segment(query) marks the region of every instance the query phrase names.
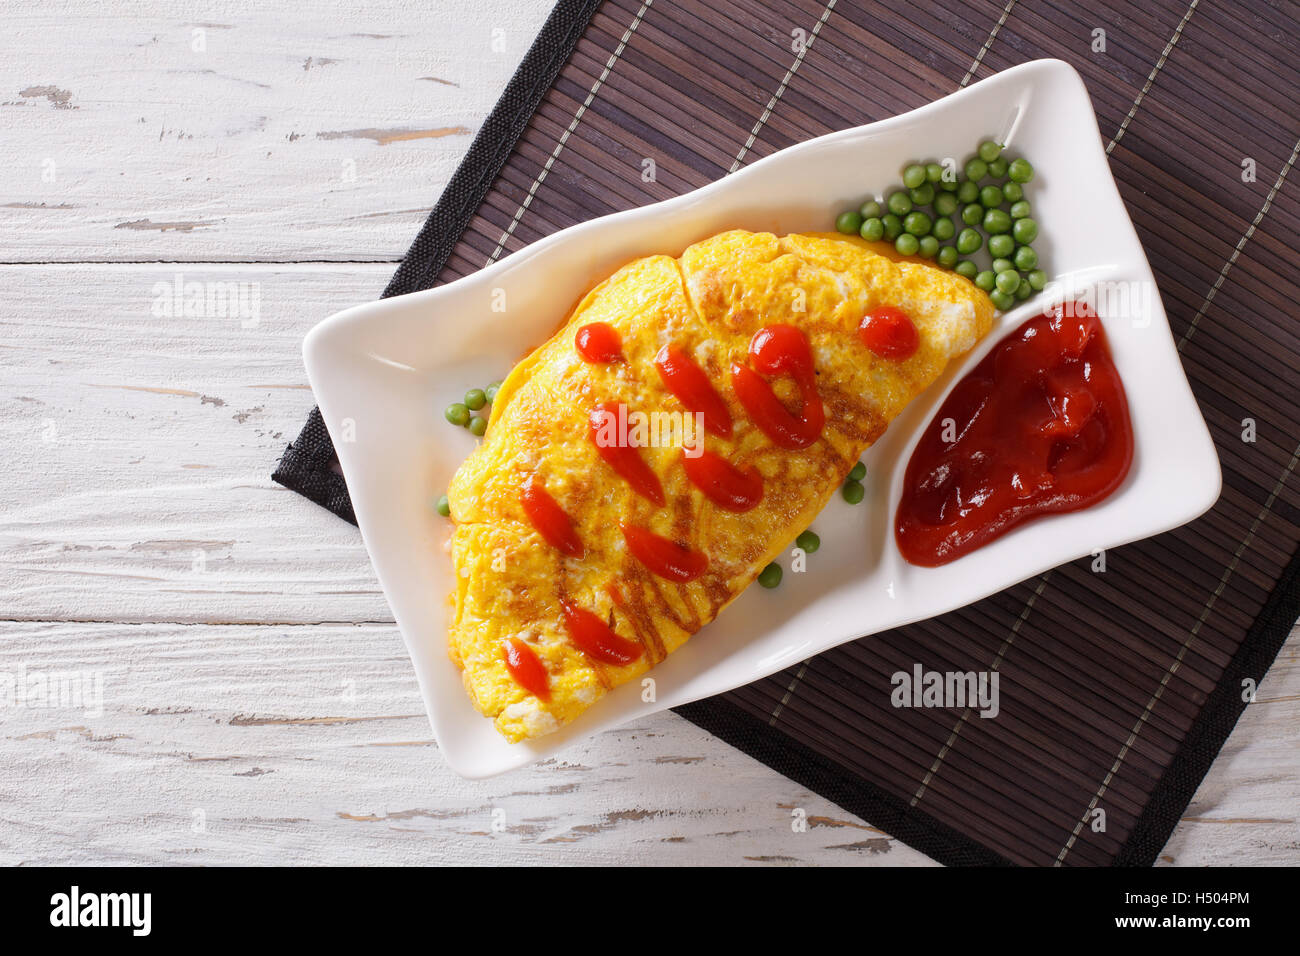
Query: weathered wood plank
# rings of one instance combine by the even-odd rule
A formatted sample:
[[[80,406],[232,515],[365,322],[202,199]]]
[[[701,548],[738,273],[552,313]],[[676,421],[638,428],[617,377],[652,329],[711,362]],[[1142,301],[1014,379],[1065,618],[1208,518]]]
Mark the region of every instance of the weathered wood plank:
[[[546,0],[443,0],[435,4],[388,0],[345,8],[327,0],[261,8],[228,0],[194,8],[152,0],[123,7],[85,2],[55,5],[4,3],[5,56],[0,59],[0,168],[7,170],[0,192],[0,262],[67,261],[270,261],[399,260],[550,10]]]
[[[34,704],[0,709],[0,793],[0,863],[373,864],[481,863],[716,864],[827,862],[926,864],[927,859],[668,712],[594,738],[557,759],[486,782],[462,781],[442,767],[400,639],[393,626],[288,626],[0,624],[0,698],[11,673],[29,689],[55,673],[102,683],[102,706],[51,707]],[[792,827],[796,810],[808,821],[803,833]]]
[[[0,445],[9,466],[0,498],[0,618],[127,621],[234,622],[391,621],[356,529],[270,481],[270,471],[314,403],[301,363],[300,340],[312,325],[333,311],[377,296],[391,271],[388,264],[178,268],[167,266],[0,266],[7,298],[0,310]],[[157,316],[157,299],[180,283],[243,283],[247,302],[258,302],[256,323],[218,314]]]

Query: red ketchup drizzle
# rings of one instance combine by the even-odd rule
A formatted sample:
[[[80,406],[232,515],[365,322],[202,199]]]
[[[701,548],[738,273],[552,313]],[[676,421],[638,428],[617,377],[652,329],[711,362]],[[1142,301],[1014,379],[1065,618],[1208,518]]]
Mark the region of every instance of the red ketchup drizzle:
[[[530,475],[524,483],[520,497],[521,504],[530,522],[546,541],[566,555],[575,558],[584,557],[585,550],[573,526],[569,516],[546,490],[535,475]]]
[[[750,510],[759,504],[763,496],[763,481],[756,468],[751,465],[742,470],[734,466],[721,456],[704,449],[696,459],[683,453],[683,465],[688,478],[700,491],[716,505],[725,510],[738,513]]]
[[[640,455],[636,447],[621,443],[621,436],[615,434],[613,442],[601,442],[601,432],[611,430],[617,433],[618,405],[612,402],[605,402],[597,405],[589,415],[589,435],[601,458],[629,483],[633,490],[657,505],[662,506],[665,502],[664,493],[659,479]]]
[[[634,557],[658,576],[679,583],[687,583],[697,578],[706,571],[709,563],[706,555],[683,546],[674,541],[656,534],[646,529],[624,523],[620,525],[625,540]]]
[[[732,436],[732,419],[724,401],[713,387],[705,373],[680,349],[672,345],[665,345],[656,356],[655,363],[664,384],[690,411],[702,414],[706,429],[720,436],[728,438]]]
[[[1106,497],[1122,483],[1132,463],[1133,437],[1124,387],[1113,364],[1100,321],[1080,302],[1029,320],[1001,343],[958,383],[925,431],[909,463],[895,525],[896,542],[905,558],[916,565],[938,566],[969,553],[1038,514],[1077,511]],[[943,441],[943,420],[953,419],[955,441]]]
[[[867,314],[859,325],[859,335],[864,345],[875,354],[886,359],[903,360],[913,355],[919,346],[919,337],[915,326],[904,312],[894,306],[883,306]]]
[[[621,340],[616,330],[606,323],[597,322],[580,327],[575,336],[575,347],[581,357],[588,363],[609,363],[621,361],[623,357],[621,349]]]
[[[512,678],[523,688],[537,697],[545,700],[550,698],[549,680],[545,667],[530,646],[518,638],[513,637],[506,640],[502,647],[502,654]]]
[[[638,659],[642,653],[641,646],[618,635],[598,616],[563,599],[561,605],[565,626],[574,644],[587,656],[599,662],[615,666],[624,666]]]
[[[789,449],[804,449],[817,440],[824,426],[824,409],[817,389],[812,355],[807,339],[799,329],[787,324],[776,324],[760,329],[752,338],[748,352],[752,368],[734,362],[731,367],[732,386],[751,420],[778,446]],[[797,384],[801,398],[800,414],[797,418],[787,410],[761,375],[772,375],[789,374]]]

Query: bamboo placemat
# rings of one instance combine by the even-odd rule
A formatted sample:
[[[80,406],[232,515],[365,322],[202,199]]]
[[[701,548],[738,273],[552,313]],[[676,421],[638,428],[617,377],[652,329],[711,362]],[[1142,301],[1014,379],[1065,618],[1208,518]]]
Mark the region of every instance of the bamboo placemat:
[[[904,112],[1017,62],[1048,56],[1069,61],[1087,82],[1117,181],[1156,274],[1187,374],[1216,442],[1224,473],[1223,497],[1206,516],[1172,533],[1107,552],[1105,573],[1093,573],[1087,560],[1063,566],[960,611],[843,646],[740,690],[679,709],[679,713],[943,862],[1087,865],[1153,862],[1243,708],[1243,680],[1260,681],[1300,610],[1300,479],[1292,474],[1300,457],[1300,325],[1288,314],[1300,298],[1300,279],[1290,238],[1300,232],[1300,184],[1286,182],[1300,148],[1300,25],[1296,5],[1172,0],[1080,6],[1043,0],[909,2],[850,0],[609,0],[566,2],[556,10],[385,294],[452,281],[567,225],[686,192],[795,142]],[[892,708],[890,675],[919,663],[927,670],[1001,672],[1001,714],[991,721],[953,710]],[[350,504],[316,414],[282,461],[275,477],[351,520]],[[653,182],[640,176],[646,157],[656,162]]]

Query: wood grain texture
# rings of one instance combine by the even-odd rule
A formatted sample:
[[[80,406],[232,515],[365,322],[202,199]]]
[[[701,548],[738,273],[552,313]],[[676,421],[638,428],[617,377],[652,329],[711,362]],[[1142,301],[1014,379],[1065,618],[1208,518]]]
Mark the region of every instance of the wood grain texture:
[[[399,635],[393,625],[152,625],[0,624],[0,673],[101,675],[102,716],[77,708],[21,707],[3,715],[4,774],[0,778],[0,863],[563,863],[927,862],[925,858],[669,713],[598,736],[557,759],[482,784],[460,780],[442,766]],[[804,833],[791,828],[797,809],[809,823]]]
[[[199,24],[159,2],[114,9],[83,1],[48,10],[1,2],[6,31],[0,69],[1,159],[9,172],[0,195],[0,263],[6,295],[0,309],[0,449],[8,465],[0,496],[0,863],[927,863],[931,861],[669,713],[595,737],[555,760],[487,782],[464,782],[445,769],[431,740],[410,666],[356,530],[269,481],[271,466],[312,405],[299,353],[302,334],[323,316],[377,294],[545,15],[546,3],[379,3],[359,13],[332,0],[312,0],[285,20],[226,1],[208,5]],[[1294,633],[1164,852],[1166,864],[1295,862],[1300,856],[1295,794],[1300,775],[1300,639]],[[157,315],[158,288],[181,282],[242,283],[257,290],[257,322],[227,315]],[[103,706],[6,703],[7,678],[32,687],[57,674],[101,685]],[[194,28],[206,30],[206,60],[190,48]],[[492,28],[504,29],[505,52],[491,53]],[[41,181],[44,159],[55,159],[56,181]],[[357,182],[338,179],[351,158]]]
[[[270,469],[313,404],[299,353],[302,337],[312,325],[335,310],[377,296],[393,267],[385,265],[294,265],[269,267],[73,266],[0,267],[9,295],[0,326],[6,344],[0,350],[0,421],[12,468],[0,523],[0,567],[7,583],[3,617],[13,619],[85,619],[111,621],[347,622],[392,620],[354,528],[270,481]],[[153,314],[154,286],[173,287],[179,274],[183,283],[248,283],[258,290],[261,317],[252,329],[232,317],[161,317]]]
[[[5,135],[0,142],[0,162],[7,172],[0,194],[0,261],[399,260],[540,26],[549,6],[544,0],[442,0],[438,4],[388,0],[352,7],[320,0],[287,8],[221,1],[194,8],[158,0],[125,5],[84,2],[32,6],[14,0],[3,4],[5,31],[0,104]]]

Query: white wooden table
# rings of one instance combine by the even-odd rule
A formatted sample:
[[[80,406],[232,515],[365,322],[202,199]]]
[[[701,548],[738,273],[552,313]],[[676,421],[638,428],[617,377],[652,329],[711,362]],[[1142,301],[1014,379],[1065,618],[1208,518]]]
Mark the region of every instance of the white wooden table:
[[[0,225],[0,453],[0,683],[70,674],[89,697],[0,709],[0,863],[698,863],[787,862],[925,864],[931,861],[668,712],[600,736],[555,760],[484,783],[463,782],[446,769],[431,738],[410,666],[355,529],[269,481],[273,464],[313,404],[299,357],[302,335],[328,313],[377,296],[549,10],[543,0],[380,0],[358,7],[333,0],[298,2],[286,16],[215,0],[194,20],[167,2],[32,4],[0,2]],[[1293,635],[1165,850],[1165,862],[1300,862],[1295,796],[1300,788],[1300,641]],[[242,282],[259,297],[257,320],[166,313],[164,290],[179,282]],[[790,827],[794,807],[807,812],[807,832]]]

